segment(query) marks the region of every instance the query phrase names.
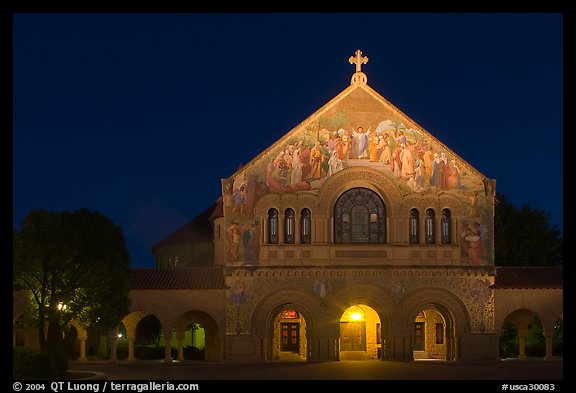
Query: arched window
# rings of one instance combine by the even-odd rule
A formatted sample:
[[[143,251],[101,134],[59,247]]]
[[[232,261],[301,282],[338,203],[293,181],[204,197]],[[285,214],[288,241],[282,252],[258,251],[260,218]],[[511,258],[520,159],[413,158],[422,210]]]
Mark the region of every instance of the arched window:
[[[444,244],[450,244],[451,242],[451,213],[449,209],[443,209],[442,211],[441,224],[441,243]]]
[[[433,209],[427,209],[426,211],[425,226],[425,240],[426,244],[434,244],[435,242],[435,213]]]
[[[294,236],[295,228],[295,218],[293,209],[285,209],[284,230],[284,242],[287,244],[295,244],[295,234]]]
[[[273,208],[269,210],[268,215],[268,243],[271,244],[278,244],[278,211]]]
[[[410,210],[409,227],[409,240],[410,244],[418,244],[419,242],[419,213],[417,209],[414,208]]]
[[[301,243],[304,244],[310,244],[311,242],[311,214],[310,210],[305,208],[301,212]]]
[[[386,243],[386,210],[383,202],[379,195],[369,189],[361,188],[354,188],[347,191],[340,196],[336,202],[334,209],[334,226],[335,234],[334,238],[336,243]]]

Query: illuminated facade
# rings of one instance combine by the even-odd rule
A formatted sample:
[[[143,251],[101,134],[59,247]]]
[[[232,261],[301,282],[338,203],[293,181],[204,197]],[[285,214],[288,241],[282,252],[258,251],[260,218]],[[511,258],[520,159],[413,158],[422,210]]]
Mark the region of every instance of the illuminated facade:
[[[348,60],[357,67],[347,88],[231,176],[222,180],[222,196],[214,206],[201,214],[202,221],[192,221],[153,247],[159,269],[137,269],[131,294],[133,312],[121,321],[131,346],[127,359],[132,360],[137,323],[146,315],[155,315],[161,323],[166,344],[166,361],[172,361],[171,346],[177,347],[177,359],[182,359],[186,327],[195,323],[205,330],[206,360],[280,360],[289,353],[306,360],[375,359],[404,361],[418,359],[473,360],[498,358],[498,339],[505,321],[516,321],[520,338],[531,317],[539,317],[551,343],[554,326],[563,314],[561,272],[524,270],[549,280],[536,286],[514,281],[499,289],[494,257],[494,228],[495,180],[486,177],[370,87],[361,66],[369,60],[359,51]],[[117,332],[111,333],[113,359]],[[551,344],[545,355],[552,357]]]
[[[367,85],[367,78],[360,68],[368,59],[358,51],[349,61],[357,65],[350,86],[222,183],[222,217],[215,218],[215,262],[226,266],[227,301],[226,336],[230,343],[262,354],[265,359],[276,359],[282,350],[283,337],[277,337],[276,316],[293,309],[306,324],[307,337],[305,357],[315,359],[337,359],[345,352],[365,352],[368,358],[412,360],[415,350],[446,359],[495,357],[494,302],[491,287],[494,283],[493,228],[495,181],[484,176]],[[358,307],[360,320],[346,318],[349,307]],[[244,356],[232,346],[228,357]],[[439,339],[428,345],[426,338],[437,334]]]

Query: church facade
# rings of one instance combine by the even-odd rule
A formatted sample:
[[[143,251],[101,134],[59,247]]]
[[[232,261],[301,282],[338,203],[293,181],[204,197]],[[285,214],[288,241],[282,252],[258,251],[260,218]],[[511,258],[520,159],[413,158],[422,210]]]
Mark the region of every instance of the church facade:
[[[227,265],[226,333],[230,346],[230,357],[259,351],[265,359],[275,359],[286,348],[285,339],[298,345],[300,354],[312,359],[338,359],[343,352],[365,351],[368,357],[398,360],[411,360],[416,349],[447,359],[495,357],[494,302],[491,287],[494,283],[493,230],[495,181],[484,176],[368,86],[361,65],[368,60],[359,50],[350,60],[356,67],[350,86],[269,148],[222,183],[223,216],[215,219],[215,259]]]
[[[222,196],[214,206],[202,213],[202,222],[191,222],[153,247],[157,262],[157,269],[135,269],[131,298],[131,313],[122,320],[129,346],[128,360],[134,360],[134,341],[139,320],[152,314],[161,322],[168,363],[173,360],[172,346],[177,348],[176,359],[182,360],[188,326],[200,325],[205,333],[205,360],[276,361],[292,353],[307,361],[330,361],[350,359],[375,359],[401,361],[430,358],[452,361],[498,359],[498,340],[505,322],[515,323],[520,341],[519,357],[523,357],[523,341],[529,321],[536,316],[541,321],[546,339],[546,357],[551,359],[554,327],[563,314],[561,268],[496,268],[494,261],[494,217],[496,180],[488,178],[370,87],[361,66],[369,60],[359,50],[348,60],[356,69],[347,88],[232,175],[221,180]],[[110,334],[112,359],[116,359],[117,330]],[[86,340],[86,330],[77,326],[79,341]]]

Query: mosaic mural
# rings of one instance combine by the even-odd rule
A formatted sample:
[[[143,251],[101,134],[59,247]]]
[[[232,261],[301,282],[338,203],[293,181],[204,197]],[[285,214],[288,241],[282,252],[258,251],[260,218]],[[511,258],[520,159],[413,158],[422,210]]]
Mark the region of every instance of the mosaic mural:
[[[267,193],[316,193],[329,177],[350,167],[363,166],[378,170],[393,180],[404,195],[415,193],[449,193],[461,199],[468,212],[461,235],[462,252],[467,263],[478,265],[486,264],[489,257],[486,244],[489,240],[486,223],[491,221],[491,198],[485,198],[486,192],[482,178],[477,172],[429,134],[421,129],[389,104],[358,88],[331,105],[323,113],[304,122],[229,178],[222,181],[224,209],[228,231],[228,262],[251,264],[258,262],[259,223],[254,217],[254,207],[257,200]]]
[[[400,301],[414,291],[425,290],[432,288],[450,288],[450,292],[463,303],[468,314],[471,333],[494,333],[494,296],[490,281],[488,277],[462,276],[439,277],[434,275],[426,276],[415,276],[413,272],[405,271],[399,276],[392,276],[391,272],[364,272],[361,278],[344,275],[340,276],[338,272],[331,271],[329,278],[326,272],[322,272],[318,275],[311,277],[298,276],[270,277],[259,279],[253,276],[231,277],[225,278],[229,287],[227,291],[228,306],[226,318],[226,334],[251,334],[252,324],[251,317],[254,313],[258,304],[269,295],[283,289],[300,291],[304,294],[313,290],[320,300],[324,299],[339,288],[346,287],[356,283],[363,285],[368,283],[381,287],[394,296]]]

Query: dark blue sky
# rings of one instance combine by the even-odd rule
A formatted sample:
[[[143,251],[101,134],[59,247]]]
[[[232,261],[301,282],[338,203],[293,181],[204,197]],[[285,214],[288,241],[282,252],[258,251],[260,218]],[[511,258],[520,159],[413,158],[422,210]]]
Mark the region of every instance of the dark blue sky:
[[[551,223],[563,229],[563,15],[559,13],[414,14],[280,13],[121,13],[15,13],[13,21],[13,219],[16,229],[29,210],[40,208],[58,211],[85,207],[103,213],[123,229],[134,267],[154,267],[154,257],[149,248],[212,204],[221,193],[220,179],[230,176],[241,163],[246,163],[346,88],[355,69],[347,60],[359,48],[370,60],[362,69],[367,74],[369,85],[482,173],[497,180],[496,192],[507,196],[518,207],[526,204],[550,214]]]

